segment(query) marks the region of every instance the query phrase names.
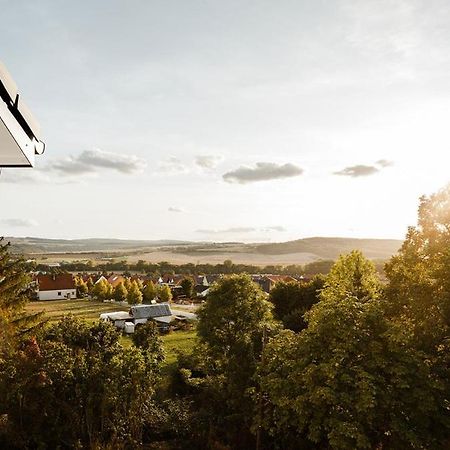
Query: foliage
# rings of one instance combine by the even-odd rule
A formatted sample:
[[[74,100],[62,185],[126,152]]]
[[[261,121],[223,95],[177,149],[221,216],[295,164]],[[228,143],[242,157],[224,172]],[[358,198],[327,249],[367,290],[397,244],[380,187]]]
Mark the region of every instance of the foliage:
[[[24,259],[12,258],[8,250],[10,244],[3,244],[3,238],[0,238],[0,318],[6,333],[6,328],[10,328],[11,334],[19,336],[32,332],[39,323],[41,315],[37,313],[31,315],[26,313],[25,306],[29,301],[32,294],[32,289],[30,286],[31,278],[26,271]]]
[[[153,402],[154,389],[159,363],[151,351],[132,347],[125,349],[119,344],[119,333],[113,326],[103,321],[92,325],[67,317],[44,332],[36,339],[26,343],[17,357],[9,359],[4,367],[5,381],[9,387],[5,405],[9,423],[10,434],[17,446],[27,448],[90,447],[109,448],[137,447],[142,441],[143,426],[146,421]]]
[[[190,277],[184,277],[180,284],[183,290],[184,295],[186,295],[186,297],[190,298],[193,296],[194,292],[194,288],[195,284],[194,280]]]
[[[162,302],[170,302],[172,299],[172,293],[169,286],[167,285],[162,285],[159,290],[159,294],[158,294],[161,301]]]
[[[162,341],[159,336],[157,327],[154,321],[150,320],[143,324],[139,324],[136,328],[134,334],[132,334],[132,340],[135,346],[141,349],[151,352],[155,357],[157,361],[162,362],[164,359],[164,354],[163,350]]]
[[[273,314],[276,319],[282,321],[284,327],[298,332],[306,327],[306,323],[303,317],[306,312],[309,311],[312,306],[319,301],[319,296],[324,284],[324,277],[319,275],[314,277],[310,282],[281,282],[277,283],[270,293],[269,299],[274,305]]]
[[[267,401],[260,423],[285,448],[298,448],[296,442],[300,440],[315,448],[353,449],[360,448],[440,448],[435,432],[442,425],[443,410],[439,400],[443,386],[434,382],[429,366],[424,362],[420,353],[412,347],[409,333],[392,325],[384,316],[384,304],[379,298],[379,285],[374,277],[375,269],[358,254],[353,252],[339,259],[329,276],[319,302],[307,313],[308,327],[298,335],[286,332],[273,339],[266,348],[264,364],[260,363],[261,389]]]
[[[114,299],[117,301],[123,301],[127,300],[128,292],[123,283],[121,282],[119,283],[118,283],[114,290]]]
[[[143,299],[145,303],[149,303],[153,300],[154,300],[157,295],[157,291],[155,286],[153,282],[151,280],[149,281],[148,281],[142,292],[143,294]]]
[[[265,298],[264,294],[248,275],[231,275],[221,279],[211,287],[207,300],[198,313],[199,321],[197,329],[200,341],[201,355],[211,362],[206,369],[208,377],[207,389],[210,396],[219,400],[220,410],[215,411],[216,417],[226,421],[229,430],[248,430],[248,422],[251,416],[252,404],[249,393],[254,387],[254,373],[262,351],[262,340],[265,333],[269,334],[277,329],[272,316],[271,305]]]
[[[86,282],[80,277],[75,277],[75,283],[76,287],[77,295],[78,298],[82,298],[86,296],[88,292],[88,286]]]
[[[127,295],[127,300],[130,305],[138,304],[142,304],[143,295],[139,288],[139,287],[136,281],[132,281],[129,289]]]
[[[365,299],[375,299],[379,297],[381,290],[381,284],[373,263],[364,257],[360,251],[353,251],[346,255],[341,255],[332,268],[326,279],[324,287],[321,293],[321,298],[335,298],[340,299],[348,297],[354,297],[361,301]]]
[[[107,296],[109,292],[108,287],[108,282],[102,278],[97,281],[92,289],[92,296],[97,299],[99,300],[103,300],[107,299]]]

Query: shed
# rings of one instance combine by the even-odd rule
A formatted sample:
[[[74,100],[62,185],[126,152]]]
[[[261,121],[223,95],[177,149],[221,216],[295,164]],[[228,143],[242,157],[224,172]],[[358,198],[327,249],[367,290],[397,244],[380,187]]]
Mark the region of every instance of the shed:
[[[131,306],[129,313],[134,319],[135,324],[143,323],[147,322],[148,319],[152,319],[164,317],[171,317],[172,313],[169,303],[158,303],[156,304],[151,304],[137,305]]]

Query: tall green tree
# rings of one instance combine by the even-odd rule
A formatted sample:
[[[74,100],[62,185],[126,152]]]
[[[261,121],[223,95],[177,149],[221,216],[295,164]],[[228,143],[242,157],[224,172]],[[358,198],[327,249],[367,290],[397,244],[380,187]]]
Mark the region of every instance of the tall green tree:
[[[53,325],[34,340],[27,343],[16,357],[9,359],[4,372],[9,391],[3,406],[8,419],[8,434],[0,445],[13,443],[15,448],[124,448],[138,448],[142,446],[143,429],[152,411],[154,390],[158,377],[160,357],[153,355],[153,349],[125,348],[119,343],[120,334],[113,326],[105,322],[90,324],[68,317]]]
[[[198,333],[200,340],[201,355],[210,362],[209,376],[210,400],[216,397],[216,404],[220,408],[214,412],[224,422],[223,426],[229,431],[235,429],[235,438],[239,437],[240,445],[250,445],[244,436],[249,427],[253,413],[250,392],[255,388],[254,377],[257,363],[260,359],[264,334],[268,335],[278,328],[271,314],[272,306],[266,299],[264,294],[248,275],[233,275],[222,278],[212,286],[206,302],[199,311]],[[233,445],[239,445],[234,440]]]
[[[162,285],[159,290],[159,294],[158,295],[162,303],[163,302],[170,302],[172,299],[172,293],[170,287],[167,285]]]
[[[369,260],[365,258],[361,252],[356,250],[345,255],[341,255],[330,271],[327,277],[321,293],[321,298],[339,298],[354,297],[359,300],[379,298],[381,291],[381,283],[373,263]]]
[[[9,252],[9,244],[4,242],[3,238],[0,238],[0,315],[2,322],[13,330],[13,334],[18,335],[25,334],[33,330],[42,314],[26,314],[25,307],[32,295],[31,278],[26,269],[26,265],[23,259],[11,256]]]
[[[194,291],[195,282],[194,281],[191,277],[184,277],[180,283],[183,290],[184,295],[189,298],[192,298]]]
[[[118,283],[114,290],[114,299],[117,301],[125,301],[127,300],[128,292],[123,283],[121,282],[119,283]]]
[[[86,296],[88,292],[88,286],[86,282],[80,277],[75,277],[75,280],[77,295],[78,298],[82,298]]]
[[[270,293],[269,299],[274,306],[273,313],[276,319],[282,321],[284,327],[297,332],[300,331],[306,327],[306,322],[303,317],[306,312],[310,310],[313,305],[319,301],[321,291],[323,288],[325,280],[323,276],[318,275],[308,282],[281,282],[277,283]]]
[[[150,279],[142,291],[143,295],[143,299],[145,303],[149,303],[156,298],[157,294],[157,292],[156,288],[154,284]]]
[[[301,443],[306,448],[359,449],[382,448],[443,448],[442,433],[436,433],[437,429],[444,427],[445,413],[439,401],[443,387],[435,383],[429,365],[424,364],[421,353],[411,345],[411,336],[407,328],[398,328],[385,317],[385,302],[381,298],[374,267],[359,254],[354,252],[340,258],[331,271],[320,301],[305,315],[309,326],[300,334],[285,332],[271,341],[266,348],[264,362],[259,365],[260,383],[265,406],[259,421],[280,447],[290,449],[299,448]]]
[[[131,282],[130,288],[127,294],[127,299],[128,303],[132,305],[136,304],[140,304],[142,303],[143,295],[139,288],[139,287],[136,281],[132,281],[134,282]]]
[[[108,290],[108,283],[103,278],[96,282],[92,290],[92,296],[97,299],[100,300],[104,300],[107,298]]]

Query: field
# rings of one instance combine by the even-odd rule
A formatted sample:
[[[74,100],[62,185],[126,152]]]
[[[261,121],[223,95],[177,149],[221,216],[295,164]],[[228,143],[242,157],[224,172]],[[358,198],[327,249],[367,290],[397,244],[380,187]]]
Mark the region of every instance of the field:
[[[65,315],[71,314],[78,318],[90,321],[98,320],[100,313],[115,311],[128,311],[127,307],[108,303],[104,303],[91,300],[81,299],[73,299],[71,300],[37,301],[31,302],[26,306],[29,313],[34,313],[43,311],[50,321],[55,321],[60,319]]]

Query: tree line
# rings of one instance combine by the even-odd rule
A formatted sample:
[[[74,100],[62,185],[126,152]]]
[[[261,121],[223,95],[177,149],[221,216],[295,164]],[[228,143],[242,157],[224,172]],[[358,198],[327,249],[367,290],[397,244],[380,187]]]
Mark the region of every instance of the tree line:
[[[331,260],[323,260],[311,262],[304,265],[294,264],[284,266],[280,265],[268,265],[263,267],[259,266],[233,263],[231,260],[226,260],[222,263],[216,264],[195,264],[191,263],[183,264],[174,264],[164,261],[157,263],[152,263],[141,260],[135,263],[130,263],[125,260],[113,262],[103,262],[95,264],[92,260],[85,262],[81,261],[61,262],[61,269],[71,272],[121,272],[126,274],[135,273],[141,273],[156,277],[168,274],[202,275],[215,274],[232,274],[247,273],[256,274],[260,273],[286,275],[297,275],[312,276],[316,274],[327,274],[335,262]],[[30,269],[40,271],[49,271],[49,266],[42,262],[37,264],[30,264]],[[377,266],[381,271],[383,263],[377,261]]]

